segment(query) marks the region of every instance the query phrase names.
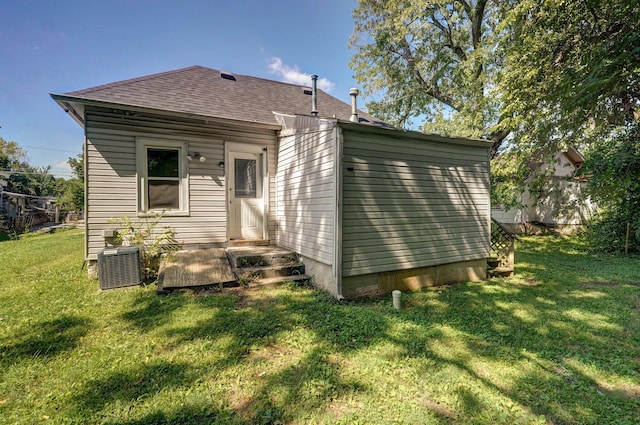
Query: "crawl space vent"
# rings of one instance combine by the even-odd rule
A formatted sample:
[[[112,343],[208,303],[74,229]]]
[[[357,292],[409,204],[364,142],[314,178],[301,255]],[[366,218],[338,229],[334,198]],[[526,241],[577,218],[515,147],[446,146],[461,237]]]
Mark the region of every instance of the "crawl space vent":
[[[98,271],[101,289],[108,289],[139,285],[141,280],[140,277],[140,253],[138,247],[120,247],[101,250],[98,254]]]

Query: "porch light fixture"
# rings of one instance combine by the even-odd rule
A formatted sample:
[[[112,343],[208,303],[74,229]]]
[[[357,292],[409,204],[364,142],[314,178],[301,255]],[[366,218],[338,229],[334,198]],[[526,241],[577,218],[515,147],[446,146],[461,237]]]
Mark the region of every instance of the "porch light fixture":
[[[205,162],[206,161],[206,157],[205,157],[198,152],[190,152],[187,154],[187,158],[189,161],[196,160],[197,160],[201,162]]]
[[[223,161],[219,161],[218,166],[220,168],[224,168],[225,164],[225,162]]]

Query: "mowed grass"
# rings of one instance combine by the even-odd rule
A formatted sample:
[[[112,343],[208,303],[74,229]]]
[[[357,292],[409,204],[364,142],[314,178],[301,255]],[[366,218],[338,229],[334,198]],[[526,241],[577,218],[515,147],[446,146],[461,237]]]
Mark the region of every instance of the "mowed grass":
[[[339,303],[320,291],[286,285],[277,289],[196,296],[184,293],[158,297],[153,286],[98,292],[98,282],[87,278],[82,266],[82,234],[76,230],[0,243],[0,424],[210,424],[340,423],[347,424],[640,424],[640,260],[636,257],[590,255],[576,239],[524,238],[517,250],[517,276],[480,283],[468,283],[403,294],[404,310],[393,310],[390,295],[374,300]]]

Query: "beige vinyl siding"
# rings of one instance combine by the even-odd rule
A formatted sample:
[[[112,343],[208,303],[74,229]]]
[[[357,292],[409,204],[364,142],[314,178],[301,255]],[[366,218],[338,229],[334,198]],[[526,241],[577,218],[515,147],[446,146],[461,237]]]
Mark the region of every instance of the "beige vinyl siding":
[[[108,221],[125,215],[138,217],[136,169],[136,138],[187,141],[189,151],[197,151],[206,158],[206,162],[194,161],[188,162],[189,186],[189,212],[187,216],[164,217],[162,223],[169,225],[176,231],[178,240],[185,245],[206,245],[226,242],[226,194],[224,169],[218,165],[224,158],[224,142],[256,143],[268,148],[269,170],[275,170],[275,132],[271,130],[249,130],[245,128],[223,128],[205,124],[203,120],[156,116],[134,115],[97,108],[87,108],[85,130],[87,142],[87,201],[88,257],[93,259],[106,244],[101,230],[115,227]],[[275,173],[270,173],[269,236],[275,238]]]
[[[386,135],[392,131],[362,132],[344,129],[343,144],[342,276],[351,276],[430,266],[484,258],[489,256],[489,164],[487,144],[479,142],[476,147],[469,141],[457,144],[455,138],[450,143],[431,140],[425,135],[415,136],[406,133],[401,137]]]
[[[279,143],[277,177],[277,244],[298,252],[302,255],[327,265],[332,265],[334,261],[335,204],[336,200],[334,168],[334,137],[333,129],[320,129],[313,128],[303,131],[299,131],[295,134],[281,137]]]

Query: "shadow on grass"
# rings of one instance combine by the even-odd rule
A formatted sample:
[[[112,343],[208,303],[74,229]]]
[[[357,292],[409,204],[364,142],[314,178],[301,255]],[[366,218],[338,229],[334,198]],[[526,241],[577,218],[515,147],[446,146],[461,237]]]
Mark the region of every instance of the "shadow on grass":
[[[486,387],[524,406],[535,415],[544,415],[549,423],[607,423],[611,420],[632,423],[638,419],[640,387],[638,358],[640,347],[638,311],[634,311],[633,300],[639,300],[640,293],[634,286],[597,288],[585,288],[581,281],[591,260],[570,249],[565,252],[557,251],[549,263],[556,263],[549,271],[555,278],[551,283],[549,276],[535,268],[524,267],[525,273],[512,279],[498,279],[481,286],[456,285],[436,296],[439,303],[447,306],[427,319],[415,312],[403,316],[426,329],[435,322],[465,336],[463,346],[447,350],[446,337],[424,342],[428,350],[439,357],[438,361],[451,364],[467,373]],[[529,367],[530,371],[509,383],[487,378],[479,364],[484,359],[490,362],[501,362]],[[607,390],[611,378],[620,382],[636,382],[613,391]],[[610,272],[606,265],[593,273],[597,278],[606,279]],[[421,336],[418,332],[397,342],[404,346]],[[493,406],[494,414],[509,414],[508,406]],[[463,402],[471,412],[477,409],[478,403],[467,403]],[[560,241],[557,246],[564,247],[567,241]],[[634,278],[627,273],[625,279]]]
[[[131,420],[127,421],[103,422],[104,425],[171,425],[175,424],[186,425],[198,425],[220,423],[231,425],[245,425],[249,423],[240,418],[232,411],[224,409],[212,409],[207,405],[202,407],[186,407],[168,412],[162,411],[158,411],[150,414],[140,419]]]
[[[179,295],[164,297],[140,297],[124,317],[134,327],[143,332],[158,331],[174,348],[200,341],[214,341],[219,354],[205,365],[155,363],[150,366],[117,371],[90,383],[74,401],[81,409],[98,414],[109,402],[132,402],[170,389],[192,385],[200,375],[200,368],[221,372],[254,364],[257,356],[283,348],[285,360],[255,381],[256,389],[244,399],[226,401],[229,407],[159,412],[126,424],[195,423],[202,419],[227,423],[268,423],[285,422],[326,412],[335,400],[377,390],[371,384],[344,373],[344,360],[378,345],[390,344],[396,349],[379,363],[394,366],[399,359],[415,359],[415,375],[428,377],[447,367],[460,373],[450,392],[457,406],[442,406],[427,400],[422,409],[441,420],[469,422],[481,418],[480,423],[529,421],[555,423],[607,423],[612,417],[620,422],[636,420],[639,407],[637,394],[640,349],[638,307],[638,287],[628,286],[585,287],[580,283],[585,275],[604,280],[613,270],[606,265],[592,270],[592,259],[565,240],[528,241],[518,256],[520,274],[513,279],[498,279],[482,284],[455,285],[442,290],[427,290],[405,295],[410,298],[409,308],[398,312],[390,308],[390,297],[340,304],[320,291],[296,290],[264,292],[260,297],[230,296],[191,297]],[[197,322],[177,327],[173,315],[194,304],[202,314]],[[499,370],[488,373],[482,368],[498,364],[521,369],[515,378],[502,379]],[[285,340],[297,346],[282,347],[282,337],[302,328],[313,336],[308,341]],[[626,389],[607,387],[606,377],[637,383]],[[459,379],[471,379],[472,385],[459,387]],[[259,360],[269,363],[278,360],[267,357]],[[633,271],[622,278],[633,279]]]
[[[101,410],[107,405],[115,401],[135,402],[145,397],[150,397],[161,391],[166,391],[197,379],[196,370],[189,365],[182,363],[171,363],[158,361],[154,363],[136,366],[114,372],[103,378],[86,382],[84,390],[76,394],[74,398],[75,405],[82,411],[96,412]]]
[[[1,343],[0,365],[4,367],[16,362],[31,358],[43,360],[54,357],[75,348],[79,340],[90,330],[92,322],[85,318],[73,316],[64,316],[53,320],[30,324],[21,331],[14,332],[15,337],[9,338]]]
[[[252,418],[251,423],[283,423],[291,420],[292,413],[288,410],[291,406],[295,406],[295,411],[307,413],[321,411],[329,401],[338,399],[346,394],[356,393],[367,390],[367,386],[357,381],[342,379],[340,375],[341,367],[337,362],[329,360],[333,350],[325,346],[313,349],[298,362],[285,368],[278,372],[266,376],[259,390],[252,400],[247,400],[243,405],[239,406],[239,411],[248,412]],[[279,393],[278,402],[274,403],[272,396]]]

